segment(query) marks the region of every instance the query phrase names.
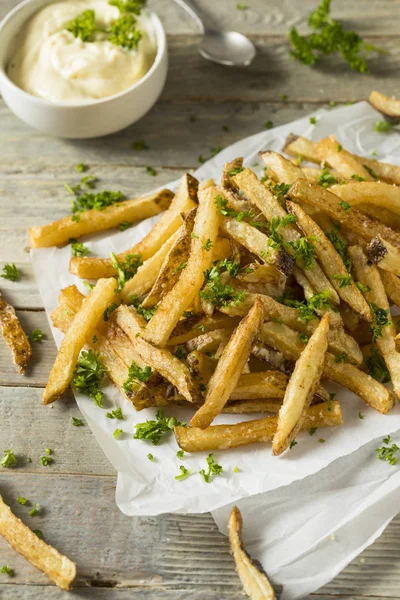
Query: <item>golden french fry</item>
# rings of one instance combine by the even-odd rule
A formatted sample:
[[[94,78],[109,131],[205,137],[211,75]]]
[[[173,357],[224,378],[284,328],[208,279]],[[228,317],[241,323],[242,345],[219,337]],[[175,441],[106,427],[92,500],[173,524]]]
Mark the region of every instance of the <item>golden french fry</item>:
[[[336,251],[334,247],[322,230],[304,211],[300,206],[293,202],[288,201],[287,204],[288,211],[296,217],[296,223],[303,231],[305,235],[313,239],[313,245],[318,259],[329,279],[339,295],[356,313],[360,314],[363,319],[370,321],[372,317],[370,308],[345,266],[342,259]]]
[[[331,186],[330,191],[334,193],[343,200],[349,202],[352,206],[367,205],[371,205],[379,209],[376,214],[381,218],[380,214],[381,208],[386,209],[400,216],[400,188],[384,182],[369,182],[348,182],[344,184]]]
[[[329,312],[322,319],[297,361],[292,375],[287,385],[281,409],[279,411],[277,427],[272,443],[273,454],[278,455],[284,452],[295,438],[303,423],[307,410],[311,404],[314,393],[319,383],[328,346],[329,318]]]
[[[358,246],[353,246],[349,248],[349,254],[352,259],[357,278],[367,288],[364,294],[367,301],[373,306],[377,307],[381,316],[383,310],[386,315],[387,324],[379,327],[380,332],[376,338],[376,344],[386,364],[390,374],[394,389],[400,400],[400,355],[396,349],[396,330],[391,318],[389,302],[378,270],[376,266],[369,264],[368,260],[362,249]],[[374,315],[373,325],[376,330],[376,315]]]
[[[373,177],[365,167],[351,154],[344,149],[338,142],[335,136],[331,135],[321,140],[317,143],[317,151],[320,162],[325,162],[331,167],[335,169],[340,175],[346,179],[352,179],[354,175],[362,178],[367,181],[372,181]]]
[[[203,430],[195,427],[185,427],[179,426],[175,427],[175,434],[178,445],[187,452],[194,452],[224,450],[257,443],[270,443],[276,431],[278,416],[274,415],[255,420],[228,425],[219,425],[211,426]],[[313,405],[309,407],[302,425],[302,429],[317,428],[342,425],[342,412],[338,401],[332,401]]]
[[[187,318],[180,321],[174,329],[168,341],[168,345],[171,346],[183,344],[204,334],[221,329],[225,329],[232,331],[239,322],[239,320],[217,312],[209,317],[204,317],[200,314],[195,314]]]
[[[288,376],[279,371],[266,371],[264,372],[253,372],[241,374],[235,387],[230,395],[230,400],[272,399],[283,399],[288,381]]]
[[[182,315],[192,304],[204,282],[204,272],[211,266],[212,254],[206,249],[209,244],[214,245],[218,233],[219,219],[215,202],[218,192],[217,188],[209,187],[199,193],[199,206],[197,211],[191,244],[190,254],[185,268],[181,270],[179,279],[170,292],[164,297],[143,333],[144,338],[157,346],[165,347],[172,332]]]
[[[205,353],[208,352],[214,352],[218,349],[221,344],[226,344],[230,337],[234,328],[231,323],[229,327],[221,329],[216,329],[207,333],[200,335],[197,337],[190,340],[186,343],[186,348],[190,351],[197,351]]]
[[[267,168],[267,173],[268,175],[272,174],[272,178],[277,181],[289,184],[293,184],[298,179],[305,176],[299,166],[294,165],[293,163],[276,152],[270,151],[265,151],[259,153],[263,161]]]
[[[223,352],[219,360],[215,371],[211,378],[207,387],[207,393],[203,406],[199,409],[191,420],[192,426],[205,429],[221,411],[236,386],[245,364],[249,357],[251,348],[258,334],[263,322],[264,316],[262,303],[257,299],[246,317],[242,320],[232,335]]]
[[[45,542],[40,538],[15,515],[14,515],[9,506],[5,504],[0,495],[0,533],[9,544],[13,548],[34,566],[41,571],[60,588],[69,591],[76,576],[76,565],[64,555],[60,554],[57,550]]]
[[[178,230],[182,223],[181,213],[187,212],[196,206],[198,181],[189,174],[185,174],[182,178],[180,186],[171,203],[168,209],[161,217],[146,236],[139,242],[129,249],[117,255],[117,259],[121,263],[125,260],[128,255],[140,255],[144,261],[153,256],[174,233]],[[73,257],[70,261],[70,272],[82,278],[95,279],[116,275],[116,271],[110,259],[106,259],[87,257]]]
[[[112,278],[107,279],[100,279],[89,295],[83,303],[81,308],[74,318],[72,323],[62,342],[55,361],[49,376],[49,380],[43,393],[43,400],[44,404],[49,404],[58,398],[67,388],[72,378],[79,354],[84,345],[87,338],[98,322],[103,316],[105,310],[115,297],[116,285],[116,280]]]
[[[303,137],[290,134],[286,140],[283,150],[288,154],[295,156],[301,156],[304,160],[318,164],[321,162],[319,156],[317,149],[317,143]]]
[[[31,346],[27,337],[15,312],[15,309],[7,302],[4,299],[0,291],[0,327],[1,333],[11,352],[14,364],[16,365],[18,372],[22,374],[30,361],[32,354]]]
[[[370,104],[377,110],[382,113],[386,116],[397,119],[400,118],[400,101],[393,96],[389,97],[375,90],[370,93],[369,100]]]
[[[400,278],[387,271],[379,269],[379,272],[387,295],[391,302],[400,307]]]
[[[79,213],[79,220],[74,220],[74,215],[68,216],[43,226],[36,226],[28,229],[31,245],[35,248],[58,246],[68,243],[70,238],[78,238],[85,235],[117,227],[125,221],[131,224],[158,214],[169,207],[173,194],[170,190],[163,189],[151,195],[120,202],[107,207],[102,210],[92,209]]]
[[[365,250],[370,261],[375,264],[379,265],[380,269],[382,269],[392,273],[397,276],[400,276],[400,250],[378,235],[366,245]]]
[[[266,575],[252,560],[245,548],[242,538],[242,517],[238,508],[234,507],[231,512],[229,523],[229,536],[231,551],[235,561],[237,571],[241,580],[244,589],[246,593],[251,600],[275,600],[275,593]]]

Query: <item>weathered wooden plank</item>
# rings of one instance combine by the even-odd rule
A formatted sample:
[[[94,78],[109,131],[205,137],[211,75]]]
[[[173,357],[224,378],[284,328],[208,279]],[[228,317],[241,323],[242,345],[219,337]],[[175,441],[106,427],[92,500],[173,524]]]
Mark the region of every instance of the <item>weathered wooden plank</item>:
[[[0,438],[0,452],[6,448],[12,448],[18,460],[18,473],[24,475],[28,473],[38,473],[44,475],[54,475],[58,473],[89,474],[115,476],[115,471],[98,445],[87,424],[81,427],[72,426],[72,417],[80,418],[85,422],[70,392],[52,405],[44,406],[41,399],[42,389],[10,387],[0,387],[0,420],[2,424]],[[46,447],[52,449],[54,463],[45,467],[40,463]],[[105,419],[105,411],[99,408],[99,419]],[[30,463],[26,462],[27,456],[31,459]],[[84,452],[84,460],[81,459]]]
[[[221,592],[206,588],[206,593],[203,589],[195,590],[185,588],[173,589],[167,589],[163,587],[146,589],[147,588],[139,586],[126,589],[116,588],[100,588],[92,587],[75,589],[69,593],[68,598],[82,598],[94,600],[221,600]],[[50,588],[39,586],[6,584],[0,585],[0,595],[3,600],[35,600],[39,597],[45,600],[61,600],[66,598],[65,593],[56,588]],[[244,600],[244,596],[242,592],[238,591],[224,591],[223,600]],[[328,600],[328,598],[321,598],[321,600]],[[381,600],[390,600],[381,598]]]
[[[20,272],[21,276],[19,282],[14,282],[4,279],[0,279],[0,289],[5,297],[15,308],[28,309],[43,309],[43,304],[37,286],[31,264],[26,262],[20,263],[14,256],[14,251],[13,247],[9,247],[1,256],[0,265],[1,272],[5,263],[14,263]]]
[[[285,34],[290,27],[294,26],[305,27],[308,15],[318,4],[318,0],[310,0],[295,3],[290,0],[270,0],[266,6],[265,0],[249,0],[245,2],[246,9],[242,11],[236,9],[236,2],[216,2],[212,0],[201,0],[200,5],[204,11],[211,18],[214,25],[225,29],[236,30],[249,34]],[[400,9],[400,4],[398,0],[382,0],[376,3],[369,0],[359,0],[355,3],[349,3],[344,0],[335,0],[332,7],[332,13],[334,17],[344,22],[348,28],[354,28],[357,32],[365,34],[397,34],[398,30],[393,15],[398,13]],[[197,27],[181,8],[167,0],[151,0],[148,5],[159,14],[168,34],[188,34],[198,32]],[[2,0],[0,16],[2,16],[17,4],[17,0]]]

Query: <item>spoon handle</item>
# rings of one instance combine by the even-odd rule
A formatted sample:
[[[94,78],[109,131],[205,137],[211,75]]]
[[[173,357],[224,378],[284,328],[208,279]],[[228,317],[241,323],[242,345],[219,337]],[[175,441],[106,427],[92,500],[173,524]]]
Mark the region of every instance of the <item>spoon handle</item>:
[[[175,0],[176,3],[186,10],[186,11],[194,20],[203,34],[205,30],[205,27],[203,21],[204,19],[200,16],[198,8],[194,4],[194,3],[188,0]]]

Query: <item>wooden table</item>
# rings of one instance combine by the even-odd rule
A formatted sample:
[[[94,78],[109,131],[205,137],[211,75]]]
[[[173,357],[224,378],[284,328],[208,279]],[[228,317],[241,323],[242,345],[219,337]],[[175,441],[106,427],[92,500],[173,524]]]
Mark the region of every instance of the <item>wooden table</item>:
[[[338,103],[365,99],[373,88],[395,94],[400,65],[399,41],[400,0],[334,0],[335,13],[369,40],[391,52],[371,62],[371,75],[353,74],[340,60],[329,60],[317,70],[299,64],[289,58],[286,31],[293,25],[305,27],[307,13],[317,4],[315,0],[247,0],[247,10],[236,10],[236,0],[200,0],[218,25],[250,34],[258,48],[258,59],[247,69],[228,69],[205,62],[197,52],[198,36],[194,25],[171,0],[155,0],[150,3],[163,20],[169,36],[170,66],[168,81],[160,101],[141,122],[119,134],[104,139],[74,142],[50,138],[30,129],[13,116],[4,104],[0,104],[0,269],[6,262],[15,262],[23,274],[19,284],[0,280],[5,295],[15,306],[27,332],[39,327],[47,335],[42,344],[35,344],[32,366],[25,377],[17,375],[6,347],[0,342],[0,451],[11,447],[18,456],[18,468],[0,471],[0,489],[16,514],[26,518],[27,510],[15,501],[20,494],[41,505],[40,515],[28,521],[31,526],[42,530],[46,539],[78,564],[78,579],[70,597],[103,600],[238,600],[244,596],[229,553],[227,541],[218,531],[210,515],[190,516],[167,515],[155,518],[127,518],[114,505],[116,473],[102,453],[88,427],[71,427],[71,417],[80,415],[71,395],[49,407],[41,405],[41,394],[56,352],[30,264],[26,227],[60,218],[69,212],[69,200],[62,183],[76,180],[75,164],[85,161],[108,189],[121,189],[130,195],[140,193],[196,167],[199,155],[209,156],[213,147],[224,146],[263,129],[266,120],[278,126],[334,101]],[[400,518],[396,518],[377,542],[349,565],[342,574],[315,595],[321,598],[335,596],[354,599],[363,597],[400,598]],[[0,575],[0,595],[3,600],[31,599],[56,600],[64,594],[0,540],[0,563],[14,567],[15,576]],[[47,446],[53,450],[54,464],[43,468],[39,459]],[[140,152],[132,149],[132,143],[143,138],[150,149]],[[1,0],[2,16],[16,4],[15,0]],[[145,170],[146,164],[155,167],[158,176],[152,179]]]

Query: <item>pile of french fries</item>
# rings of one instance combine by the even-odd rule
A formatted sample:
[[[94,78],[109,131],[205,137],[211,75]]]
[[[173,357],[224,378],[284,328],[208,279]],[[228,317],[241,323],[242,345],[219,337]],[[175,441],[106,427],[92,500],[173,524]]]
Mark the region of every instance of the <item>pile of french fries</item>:
[[[400,167],[352,155],[332,135],[317,143],[292,135],[283,150],[291,159],[269,150],[259,153],[266,169],[261,179],[238,158],[225,165],[219,186],[212,180],[201,183],[186,173],[175,195],[163,190],[140,201],[148,216],[166,209],[146,237],[115,258],[72,257],[69,271],[78,277],[98,281],[86,298],[73,285],[61,291],[52,321],[65,335],[42,398],[47,405],[68,389],[81,348],[93,349],[113,382],[137,410],[177,404],[194,408],[190,426],[176,426],[175,433],[179,447],[188,452],[220,450],[255,443],[271,443],[274,456],[287,450],[301,429],[339,426],[343,420],[339,401],[333,401],[324,386],[326,380],[337,382],[359,396],[370,407],[386,415],[395,405],[395,396],[400,396],[400,355],[397,349],[396,320],[390,317],[391,306],[400,304]],[[64,243],[69,237],[81,235],[74,222],[65,220],[30,230],[35,247]],[[372,350],[386,366],[394,386],[394,393],[367,373],[364,358]],[[84,233],[115,224],[119,204],[81,219]],[[265,417],[229,425],[212,423],[220,413],[248,414],[267,413]],[[120,265],[131,255],[139,256],[142,262],[133,277],[118,283]],[[133,363],[140,369],[151,368],[151,376],[127,386],[128,372]],[[106,322],[102,316],[111,304],[115,309]],[[300,251],[304,244],[309,255]]]

